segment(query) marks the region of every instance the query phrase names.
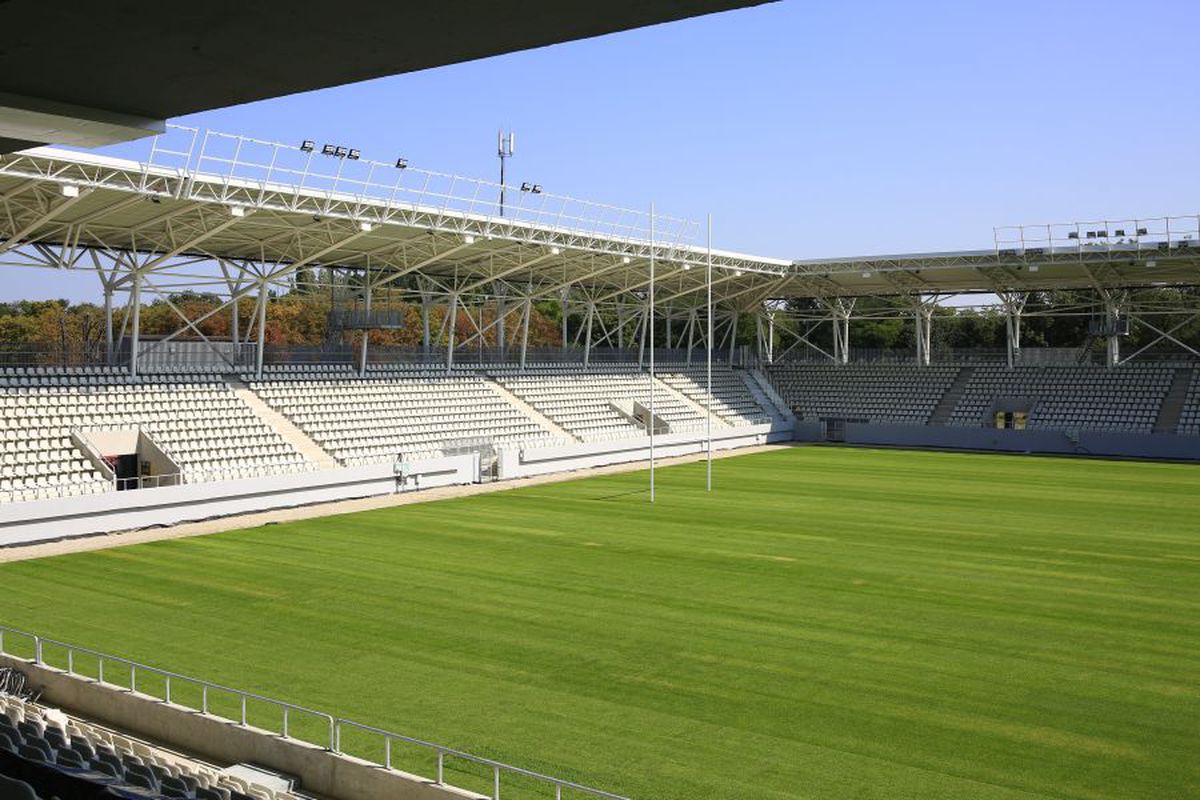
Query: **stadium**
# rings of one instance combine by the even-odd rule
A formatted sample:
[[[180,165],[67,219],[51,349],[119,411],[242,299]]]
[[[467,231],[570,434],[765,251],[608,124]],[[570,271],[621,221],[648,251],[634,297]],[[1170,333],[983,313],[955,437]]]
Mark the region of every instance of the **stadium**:
[[[538,2],[506,8],[465,0],[426,10],[379,8],[374,30],[428,27],[430,36],[399,50],[375,46],[363,20],[300,3],[270,10],[217,3],[231,27],[197,16],[167,26],[150,3],[72,9],[86,25],[59,26],[33,3],[0,4],[0,16],[24,37],[0,59],[0,266],[11,279],[94,282],[96,304],[0,304],[0,800],[451,800],[512,800],[1200,798],[1200,687],[1195,666],[1200,646],[1200,214],[996,226],[979,248],[843,257],[769,257],[716,246],[712,220],[567,196],[535,182],[473,179],[320,139],[273,140],[171,120],[200,111],[700,17],[759,13],[748,1],[615,3],[599,9]],[[133,50],[80,68],[104,37],[159,41],[180,56],[150,75]],[[323,53],[319,70],[271,70],[294,49]],[[496,143],[502,171],[516,144],[503,132]],[[133,101],[112,87],[136,81],[145,90]]]

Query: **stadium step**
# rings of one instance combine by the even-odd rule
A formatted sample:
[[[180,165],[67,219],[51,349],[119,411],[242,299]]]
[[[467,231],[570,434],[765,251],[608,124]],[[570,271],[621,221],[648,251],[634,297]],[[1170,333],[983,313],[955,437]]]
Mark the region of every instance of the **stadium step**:
[[[546,430],[568,442],[580,442],[579,438],[561,427],[503,386],[492,377],[488,377],[484,382],[500,397],[516,409]]]
[[[690,398],[664,381],[656,378],[654,382],[657,391],[663,391],[673,399],[683,405],[702,418],[706,417],[708,412],[702,404]],[[714,412],[713,421],[716,427],[731,427],[728,423],[723,420]]]
[[[269,406],[236,375],[225,375],[224,379],[236,396],[252,409],[265,423],[269,425],[307,459],[326,468],[337,465],[333,458],[287,418]]]
[[[779,394],[764,373],[758,370],[749,370],[738,373],[749,391],[762,408],[772,416],[794,427],[795,417],[785,400]]]
[[[1192,368],[1177,368],[1174,373],[1172,383],[1161,405],[1152,432],[1172,434],[1176,433],[1193,373]]]
[[[945,392],[929,418],[928,425],[945,425],[949,422],[951,415],[961,399],[974,373],[974,367],[964,366],[959,371],[954,380]]]

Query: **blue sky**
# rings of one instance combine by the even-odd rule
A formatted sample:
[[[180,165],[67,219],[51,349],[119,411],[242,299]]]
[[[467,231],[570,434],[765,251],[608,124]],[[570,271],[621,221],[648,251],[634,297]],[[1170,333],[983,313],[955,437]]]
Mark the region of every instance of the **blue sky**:
[[[700,218],[713,213],[716,247],[789,258],[988,247],[993,225],[1190,213],[1200,209],[1191,188],[1197,184],[1198,117],[1190,31],[1200,29],[1200,4],[1193,2],[785,2],[185,117],[182,123],[288,142],[307,139],[344,143],[382,161],[404,154],[414,166],[495,179],[495,131],[502,125],[518,131],[518,153],[510,163],[510,182],[535,181],[555,192],[638,208],[655,202],[660,212]],[[56,287],[23,279],[0,296],[54,296]],[[58,295],[79,296],[73,285]]]

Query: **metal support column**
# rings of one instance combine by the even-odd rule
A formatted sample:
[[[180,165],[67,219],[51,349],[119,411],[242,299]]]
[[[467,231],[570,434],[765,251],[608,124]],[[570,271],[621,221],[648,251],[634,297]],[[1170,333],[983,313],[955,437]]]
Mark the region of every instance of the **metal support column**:
[[[729,340],[729,353],[728,351],[729,366],[732,367],[734,363],[737,335],[738,324],[740,319],[740,313],[737,309],[731,310],[731,318]]]
[[[931,362],[930,354],[931,338],[931,327],[933,308],[932,304],[926,303],[919,303],[914,308],[917,362],[919,366],[929,366]]]
[[[256,378],[261,380],[262,376],[265,346],[265,339],[268,296],[268,281],[264,278],[260,281],[258,316],[258,330],[256,354]]]
[[[455,332],[458,309],[458,293],[451,293],[447,322],[448,337],[447,338],[446,366],[447,372],[451,370],[453,366],[455,343]]]
[[[420,295],[421,299],[422,343],[423,356],[429,357],[431,350],[431,340],[430,313],[431,299],[428,292],[422,291]]]
[[[105,364],[111,366],[114,358],[114,338],[113,315],[113,291],[110,283],[104,282],[104,289],[105,334]]]
[[[140,345],[140,317],[141,295],[141,272],[135,267],[133,273],[133,277],[131,294],[132,314],[131,347],[129,364],[131,377],[138,377],[138,361]]]
[[[568,301],[569,295],[569,287],[563,289],[561,295],[561,349],[564,354],[568,348],[568,313],[569,305]]]
[[[532,298],[525,298],[521,331],[520,368],[523,372],[526,368],[529,331],[532,308]]]
[[[593,301],[589,301],[587,306],[584,341],[584,346],[583,365],[585,369],[589,366],[592,332],[593,319],[595,312],[595,305]]]
[[[1105,312],[1107,339],[1106,366],[1112,367],[1120,364],[1120,345],[1118,333],[1118,328],[1121,316],[1121,308],[1119,303],[1113,299],[1111,295],[1105,295]]]
[[[766,343],[767,347],[767,364],[773,364],[774,354],[774,338],[775,312],[768,312],[768,326]]]
[[[364,327],[362,331],[362,335],[359,358],[359,371],[360,377],[365,377],[367,369],[369,335],[370,331],[369,327]],[[365,287],[364,306],[365,315],[364,326],[369,326],[372,302],[372,288],[368,279]]]
[[[503,286],[496,288],[497,297],[496,302],[496,342],[501,363],[505,360],[506,352],[506,334],[505,315],[506,311],[505,292]],[[482,309],[481,311],[481,322],[482,320]]]

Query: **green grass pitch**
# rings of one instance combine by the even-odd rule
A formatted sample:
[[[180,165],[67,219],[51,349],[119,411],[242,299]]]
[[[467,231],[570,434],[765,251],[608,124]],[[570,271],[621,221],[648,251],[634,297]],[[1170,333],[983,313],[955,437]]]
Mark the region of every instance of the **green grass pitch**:
[[[658,471],[658,504],[647,504],[645,473],[627,473],[471,497],[0,566],[0,621],[5,623],[649,800],[816,798],[823,800],[1101,798],[1141,800],[1200,797],[1200,466],[830,448],[794,448],[715,462],[717,492],[706,496],[702,462]],[[430,775],[428,756],[398,751],[398,766]],[[485,778],[460,772],[449,778],[483,789]]]

